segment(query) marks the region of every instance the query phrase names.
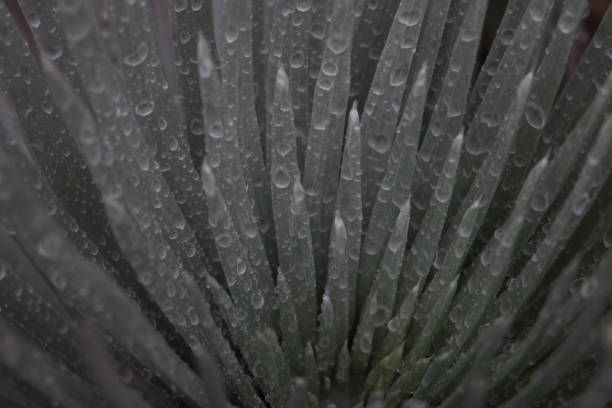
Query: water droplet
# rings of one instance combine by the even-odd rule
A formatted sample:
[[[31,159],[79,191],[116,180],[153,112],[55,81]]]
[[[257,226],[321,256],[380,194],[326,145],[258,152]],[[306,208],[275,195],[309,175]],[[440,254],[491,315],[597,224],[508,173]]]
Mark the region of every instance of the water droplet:
[[[530,101],[526,107],[525,113],[525,117],[528,123],[534,128],[539,130],[543,128],[545,124],[545,114],[543,110],[539,105],[532,101]]]
[[[394,317],[387,323],[387,327],[389,331],[393,333],[397,333],[399,331],[400,327],[400,320],[398,317]]]
[[[291,55],[290,60],[290,64],[291,68],[296,69],[302,67],[304,63],[305,59],[304,54],[302,51],[298,50]]]
[[[281,167],[280,167],[275,170],[273,175],[272,176],[272,181],[275,187],[282,189],[288,187],[291,181],[291,178],[289,174],[285,168]]]
[[[243,258],[238,257],[236,261],[236,272],[238,276],[241,276],[246,272],[247,268],[246,263],[241,259]]]
[[[367,143],[373,150],[380,154],[384,154],[390,149],[391,145],[389,138],[382,134],[373,134],[368,138]]]
[[[509,46],[513,42],[514,34],[514,29],[505,29],[499,34],[501,35],[500,39],[502,44],[505,46]]]
[[[215,238],[217,245],[221,248],[225,248],[229,247],[232,243],[232,238],[230,234],[228,233],[224,233],[222,234],[215,237]]]
[[[174,3],[174,11],[178,13],[179,12],[183,11],[187,8],[188,4],[188,1],[186,0],[175,0]]]
[[[350,43],[350,36],[343,32],[334,31],[328,40],[327,45],[330,50],[335,54],[339,54],[346,50]]]
[[[477,30],[477,26],[470,26],[468,27],[463,27],[463,28],[460,33],[460,37],[462,41],[466,42],[470,42],[479,39],[481,34],[479,30]]]
[[[191,5],[191,9],[194,11],[198,11],[202,8],[203,4],[203,0],[192,0]]]
[[[360,339],[359,343],[359,347],[363,353],[368,353],[371,351],[372,345],[372,334],[370,333],[365,333]]]
[[[66,277],[62,274],[58,272],[55,272],[51,277],[51,279],[50,279],[52,283],[57,289],[62,290],[67,286],[67,282]]]
[[[333,76],[337,75],[338,71],[338,69],[337,64],[333,61],[329,60],[331,61],[327,61],[322,64],[321,71],[325,74],[329,76]]]
[[[208,132],[211,138],[218,139],[222,137],[224,132],[223,126],[219,120],[217,120],[213,122],[208,126]]]
[[[546,10],[546,4],[543,2],[532,2],[529,7],[528,10],[529,14],[533,20],[537,22],[541,22],[544,18]]]
[[[205,128],[204,130],[204,125],[201,119],[196,118],[191,120],[190,125],[190,130],[193,135],[199,136],[204,134]]]
[[[481,116],[481,121],[487,125],[489,127],[495,127],[499,125],[500,121],[500,115],[496,113],[483,113]]]
[[[301,12],[306,12],[310,10],[311,8],[312,0],[297,0],[296,5],[296,9]]]
[[[291,144],[286,142],[285,140],[280,140],[276,147],[276,151],[283,157],[287,155],[291,150]]]
[[[44,236],[39,244],[37,249],[39,254],[44,257],[53,259],[58,256],[61,248],[61,244],[60,237],[55,234],[51,233]]]
[[[237,22],[230,22],[226,25],[225,30],[225,39],[227,43],[232,43],[236,41],[238,39],[239,35],[239,27]]]
[[[446,203],[450,198],[452,193],[452,189],[450,188],[444,188],[444,186],[441,188],[436,188],[435,192],[434,193],[436,199],[441,203]]]
[[[572,207],[572,211],[573,211],[575,215],[579,216],[583,215],[591,200],[588,194],[584,193],[574,200]]]
[[[199,322],[199,317],[194,307],[189,307],[187,310],[187,315],[190,322],[193,326],[196,326]]]
[[[37,12],[30,12],[26,17],[26,19],[29,25],[33,28],[38,28],[40,25],[40,18]]]
[[[389,84],[390,83],[391,86],[398,86],[402,85],[406,82],[409,72],[409,70],[407,66],[401,66],[397,68],[391,73]]]
[[[421,17],[421,13],[419,9],[414,9],[416,10],[405,10],[399,14],[398,19],[400,23],[406,26],[410,27],[415,25],[420,21]]]
[[[536,192],[533,197],[531,201],[531,207],[534,211],[541,212],[545,210],[548,206],[548,201],[547,194],[544,192]]]
[[[185,252],[187,257],[190,258],[194,257],[196,253],[196,248],[194,244],[192,243],[186,243],[185,246]]]
[[[373,324],[375,327],[379,327],[385,325],[390,317],[391,313],[391,310],[387,307],[382,305],[378,305],[373,315]]]
[[[568,34],[574,31],[578,25],[580,19],[576,18],[569,10],[566,10],[560,17],[558,21],[558,27],[561,32],[565,34]]]
[[[200,349],[200,342],[198,338],[194,335],[190,335],[187,337],[187,341],[191,349],[195,351]]]
[[[265,300],[264,300],[263,296],[259,293],[254,293],[251,298],[251,303],[254,309],[258,310],[262,308],[264,305]]]
[[[149,49],[145,42],[141,42],[137,48],[135,52],[129,55],[124,58],[124,63],[130,67],[134,67],[139,65],[144,62],[148,54]]]
[[[452,323],[457,324],[460,322],[463,317],[463,309],[461,305],[456,305],[456,306],[452,308],[449,314],[449,318]]]
[[[317,86],[321,89],[325,91],[329,91],[332,87],[333,83],[333,81],[326,77],[321,77],[317,82]]]
[[[3,280],[7,275],[7,268],[6,264],[2,263],[1,265],[0,263],[0,280]]]
[[[145,117],[152,113],[154,109],[154,103],[151,101],[142,101],[137,104],[135,108],[135,112],[138,116]]]

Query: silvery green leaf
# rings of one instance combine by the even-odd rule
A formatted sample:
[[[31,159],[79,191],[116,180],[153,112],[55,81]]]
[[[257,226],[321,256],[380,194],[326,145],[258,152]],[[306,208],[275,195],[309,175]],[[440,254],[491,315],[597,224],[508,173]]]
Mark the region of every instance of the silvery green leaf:
[[[40,350],[37,345],[33,344],[1,318],[0,320],[0,361],[12,371],[36,389],[52,397],[54,401],[68,407],[75,408],[83,406],[100,407],[108,406],[108,403],[96,395],[96,389],[82,378],[73,373],[69,369],[46,352]]]
[[[125,80],[126,95],[134,109],[136,122],[142,129],[148,144],[155,149],[155,157],[170,190],[176,198],[186,222],[192,226],[198,242],[206,255],[203,259],[208,270],[218,269],[219,265],[212,262],[217,256],[213,238],[206,219],[206,207],[202,205],[205,197],[199,177],[199,173],[193,165],[188,138],[181,114],[173,99],[166,75],[161,64],[154,33],[148,29],[152,24],[152,15],[147,3],[141,2],[110,1],[107,6],[110,21],[117,29],[117,50]],[[203,132],[202,120],[189,124],[197,132]]]
[[[421,122],[426,93],[426,85],[425,81],[426,67],[422,67],[419,75],[412,88],[397,128],[386,170],[381,186],[378,190],[375,203],[368,221],[364,244],[360,256],[358,297],[363,300],[367,295],[370,285],[374,278],[375,270],[382,256],[394,222],[401,206],[408,198],[412,189],[412,180],[415,166]]]
[[[462,199],[483,161],[495,147],[493,136],[504,122],[504,117],[510,115],[508,101],[512,99],[519,84],[537,62],[537,54],[544,45],[546,39],[545,28],[552,12],[555,0],[531,0],[515,32],[512,44],[508,46],[489,85],[466,134],[465,153],[462,168],[466,169],[458,179],[456,200]]]
[[[277,275],[277,293],[279,305],[280,321],[280,325],[282,336],[282,347],[288,364],[294,373],[303,373],[303,354],[304,348],[300,334],[298,320],[293,299],[287,280],[280,269]]]
[[[318,399],[319,393],[319,378],[317,364],[313,348],[309,342],[305,346],[304,356],[305,374],[308,384],[308,391],[310,397],[311,394],[316,399]],[[309,397],[309,401],[311,398]]]
[[[206,40],[201,35],[198,40],[199,77],[203,102],[206,131],[206,153],[220,193],[226,200],[226,205],[239,238],[247,253],[261,291],[266,309],[272,304],[273,288],[272,275],[263,243],[250,202],[242,166],[240,162],[240,148],[234,119],[224,105],[226,103],[221,82],[217,76]]]
[[[610,74],[602,86],[586,111],[574,128],[566,137],[562,144],[556,149],[548,167],[536,189],[537,193],[533,198],[527,219],[533,225],[537,224],[551,207],[553,203],[562,192],[570,177],[575,180],[576,176],[572,174],[572,170],[577,174],[582,160],[587,156],[590,146],[596,138],[598,128],[602,122],[606,108],[612,99],[612,74]]]
[[[330,227],[332,223],[334,211],[334,200],[338,183],[342,149],[342,142],[344,131],[346,107],[348,99],[350,80],[350,56],[354,21],[352,0],[339,0],[334,3],[330,26],[326,36],[326,45],[322,55],[322,62],[313,97],[311,120],[304,169],[303,182],[306,193],[311,226],[318,287],[324,288],[324,271],[326,267]]]
[[[500,183],[502,174],[510,153],[511,147],[516,139],[520,121],[525,112],[527,99],[534,76],[530,73],[524,77],[515,93],[515,98],[512,103],[507,116],[496,137],[498,141],[495,147],[483,162],[482,167],[474,179],[466,195],[464,196],[457,212],[451,221],[446,233],[443,237],[441,247],[448,251],[449,242],[455,234],[462,234],[459,230],[462,217],[474,203],[479,202],[480,209],[466,239],[467,246],[471,246],[476,235],[486,215],[488,209],[494,197],[495,191]]]
[[[448,71],[448,65],[452,55],[452,51],[462,24],[466,14],[466,10],[471,2],[470,0],[458,0],[456,1],[451,1],[447,14],[445,24],[438,54],[430,81],[429,86],[425,110],[423,116],[423,131],[426,131],[433,111],[443,85],[445,76]]]
[[[300,377],[295,377],[292,383],[291,390],[287,403],[287,408],[299,408],[306,407],[308,403],[308,392],[307,383],[305,379]]]
[[[425,66],[429,67],[426,73],[426,80],[425,78],[426,87],[429,87],[434,72],[433,68],[436,64],[437,60],[441,57],[439,54],[445,26],[452,0],[431,0],[427,2],[427,9],[423,18],[422,28],[417,47],[413,60],[412,68],[407,83],[412,84],[415,82],[421,67]]]
[[[316,84],[320,72],[322,56],[325,48],[325,36],[330,22],[331,12],[333,8],[333,3],[326,0],[307,0],[306,4],[310,4],[311,20],[310,30],[309,49],[309,93],[311,96]]]
[[[329,375],[335,364],[335,357],[337,347],[335,321],[335,313],[333,304],[328,293],[324,293],[321,306],[321,312],[319,316],[319,331],[317,341],[315,347],[317,358],[317,369],[324,378]]]
[[[385,401],[385,406],[392,407],[392,408],[400,406],[401,402],[406,400],[406,397],[412,393],[418,385],[421,379],[425,373],[431,362],[431,358],[425,358],[415,362],[412,370],[408,371],[402,371],[402,373],[393,383],[387,392],[387,395]]]
[[[274,231],[269,221],[272,217],[270,198],[269,178],[267,177],[261,143],[259,126],[255,110],[255,102],[253,78],[252,23],[252,1],[224,0],[222,4],[220,27],[224,34],[217,38],[220,44],[220,69],[222,86],[225,99],[224,114],[228,116],[224,126],[224,134],[229,138],[237,138],[238,161],[242,166],[244,180],[249,199],[255,203],[251,211],[258,227],[269,258],[275,260]]]
[[[67,112],[71,107],[65,101],[70,100],[82,102],[61,77],[50,60],[43,57],[43,69],[62,115],[87,162],[89,168],[104,197],[113,197],[121,201],[122,190],[132,189],[142,199],[130,206],[131,210],[141,212],[141,220],[147,218],[156,219],[167,237],[176,235],[175,239],[167,239],[168,243],[179,256],[186,267],[196,270],[206,264],[203,253],[196,239],[192,226],[188,224],[164,177],[155,157],[155,146],[150,144],[145,132],[139,126],[135,116],[151,113],[155,106],[149,100],[137,109],[131,104],[107,54],[91,52],[102,47],[103,40],[98,30],[93,29],[96,23],[92,3],[78,1],[73,4],[60,3],[59,12],[66,34],[67,42],[80,74],[88,76],[88,81],[84,83],[86,93],[92,107],[93,116],[85,106],[77,108],[80,116],[91,116],[83,121],[78,116],[68,117]]]
[[[576,37],[580,20],[587,2],[581,1],[565,0],[563,4],[558,21],[551,39],[545,50],[542,62],[535,72],[532,86],[527,102],[525,114],[522,119],[510,157],[501,179],[502,185],[508,185],[508,188],[498,188],[495,196],[492,201],[491,212],[502,214],[510,210],[506,203],[515,199],[519,192],[521,183],[517,182],[525,179],[535,156],[539,142],[543,134],[542,129],[546,124],[565,71],[565,64],[559,62],[568,59],[571,49],[572,39]],[[491,224],[488,228],[495,227]]]
[[[346,230],[346,245],[344,253],[331,250],[332,242],[330,242],[330,257],[328,269],[328,276],[333,268],[339,268],[342,274],[346,276],[346,287],[339,288],[348,295],[348,311],[347,324],[352,327],[357,311],[357,286],[362,234],[363,211],[362,204],[362,185],[361,178],[362,172],[361,157],[362,153],[359,120],[355,102],[349,116],[346,133],[340,178],[336,200],[336,214],[340,216]],[[344,341],[346,335],[339,334],[337,338],[340,346]],[[336,312],[340,313],[340,305],[335,305]]]
[[[132,187],[131,183],[123,183],[123,168],[118,165],[99,169],[94,173],[106,187],[104,204],[121,247],[132,264],[140,282],[163,309],[170,311],[168,317],[175,325],[183,326],[177,323],[186,321],[185,316],[193,315],[194,319],[210,322],[210,335],[197,328],[186,326],[183,334],[193,348],[198,348],[207,336],[211,336],[213,344],[219,356],[228,349],[228,345],[212,321],[208,307],[193,279],[181,262],[183,258],[175,252],[170,240],[163,235],[152,231],[156,227],[144,216],[151,207],[141,200],[140,191]],[[63,115],[67,118],[68,125],[92,165],[100,164],[95,161],[95,151],[102,143],[84,143],[83,138],[87,135],[95,138],[97,130],[88,112],[75,96],[68,94],[71,104],[61,106]],[[56,97],[64,96],[67,89],[52,65],[44,60],[45,73],[50,79]],[[236,361],[230,357],[224,362],[232,374],[229,378],[236,381],[238,386],[242,386],[238,380],[243,374]],[[243,391],[243,395],[254,402],[258,400],[252,389],[247,386]],[[190,301],[175,299],[176,292],[188,291]],[[173,280],[154,279],[153,271],[157,271],[158,276],[174,276]],[[183,251],[196,251],[196,247],[186,247]]]
[[[396,131],[400,110],[401,103],[407,83],[425,15],[428,3],[416,0],[402,0],[398,6],[383,49],[377,64],[376,72],[373,77],[365,104],[361,125],[364,142],[364,167],[368,170],[364,174],[363,186],[364,208],[365,214],[369,215],[381,182],[385,174],[388,160]]]
[[[441,320],[447,312],[456,292],[458,277],[449,282],[444,286],[442,294],[436,301],[429,315],[424,318],[425,323],[414,343],[411,347],[404,361],[403,368],[409,371],[413,370],[407,366],[424,358],[430,347],[437,330],[439,329]]]
[[[539,244],[536,252],[515,278],[511,280],[505,292],[498,298],[497,308],[500,314],[512,314],[522,307],[539,285],[571,234],[575,230],[599,191],[602,185],[612,170],[610,160],[612,138],[607,137],[612,129],[612,120],[608,119],[601,128],[597,139],[591,148],[578,178],[573,189],[556,215],[545,237]]]
[[[413,314],[417,300],[419,296],[419,289],[421,288],[417,285],[410,291],[406,297],[401,303],[396,314],[387,324],[388,331],[385,336],[382,344],[374,361],[378,361],[383,357],[389,355],[393,350],[399,346],[405,338],[413,318]]]
[[[395,0],[386,2],[376,1],[367,2],[363,0],[357,0],[353,10],[355,18],[354,31],[354,38],[351,55],[351,97],[356,97],[360,104],[364,103],[368,93],[371,82],[377,67],[377,63],[386,43],[388,34],[393,23],[400,0]],[[321,3],[326,2],[330,5],[334,2],[323,0],[317,0]]]
[[[203,132],[204,130],[202,116],[202,103],[198,81],[197,39],[199,31],[202,30],[206,38],[213,38],[212,9],[211,2],[200,3],[200,7],[190,7],[186,1],[179,1],[175,2],[167,2],[168,12],[171,23],[173,52],[178,95],[181,108],[181,120],[184,131],[189,141],[190,150],[195,169],[200,169],[205,151]]]
[[[327,280],[323,297],[327,296],[333,307],[333,324],[335,333],[334,338],[336,344],[331,347],[335,350],[343,345],[348,337],[350,325],[349,318],[350,301],[347,289],[349,285],[349,270],[346,264],[347,257],[347,232],[346,227],[338,211],[336,214],[330,240],[330,261],[327,276]]]
[[[585,51],[575,72],[569,80],[567,85],[559,96],[558,100],[550,115],[547,126],[543,129],[542,143],[539,147],[537,154],[541,155],[550,149],[560,145],[566,138],[567,134],[575,128],[594,100],[612,71],[612,61],[608,56],[606,52],[612,44],[612,9],[608,9],[603,18],[595,35]],[[568,19],[560,17],[558,24],[565,25]],[[590,78],[590,81],[584,81],[583,78]]]
[[[207,275],[207,289],[222,317],[229,329],[233,341],[240,349],[249,369],[253,372],[259,365],[260,354],[269,351],[264,349],[262,344],[257,340],[253,340],[253,333],[260,333],[264,328],[261,322],[248,318],[248,313],[241,304],[236,304],[225,290],[212,276]],[[253,386],[250,380],[240,376],[236,376],[235,380],[245,402],[251,403],[256,400],[256,406],[262,406],[263,402],[258,397],[254,398],[245,391],[251,391]],[[266,382],[262,372],[257,372],[254,375],[260,386],[266,387],[270,384]],[[220,359],[223,364],[231,362],[231,358],[226,361],[224,357]],[[266,392],[271,391],[267,387]]]
[[[515,43],[517,30],[519,32],[519,24],[522,19],[526,9],[531,0],[509,0],[493,41],[493,42],[482,67],[476,79],[471,92],[466,113],[468,120],[472,120],[484,97],[487,91],[488,87],[496,73],[500,62],[504,56],[508,47]]]
[[[384,357],[375,365],[372,368],[369,372],[364,384],[365,392],[370,392],[378,390],[383,391],[388,388],[395,377],[401,364],[404,350],[404,341],[389,354]]]
[[[335,379],[338,383],[342,384],[346,384],[350,377],[350,355],[347,341],[345,341],[340,350],[338,354],[338,359],[336,369]]]
[[[464,125],[463,118],[471,78],[476,62],[476,56],[480,42],[480,33],[484,20],[487,2],[483,0],[475,0],[470,3],[455,42],[439,96],[437,100],[420,147],[417,160],[413,198],[415,206],[415,217],[412,225],[421,225],[421,221],[434,188],[433,180],[440,174],[446,156],[452,143],[452,138],[459,133]],[[428,66],[434,65],[429,62]]]
[[[172,350],[142,314],[137,304],[120,289],[98,268],[81,257],[72,244],[66,239],[62,229],[48,214],[42,203],[37,200],[32,186],[20,183],[18,178],[6,176],[10,162],[8,157],[2,152],[2,189],[4,193],[0,202],[3,226],[10,230],[19,231],[19,241],[23,243],[23,249],[54,286],[58,295],[67,306],[92,319],[107,332],[113,336],[138,359],[147,365],[155,368],[163,380],[174,385],[193,400],[205,405],[201,381],[197,376]]]
[[[353,346],[351,350],[352,372],[365,372],[371,355],[376,349],[382,340],[382,330],[377,328],[386,326],[391,317],[395,303],[397,288],[408,232],[410,216],[410,199],[403,205],[397,218],[396,223],[377,271],[377,275],[363,307],[355,335]]]
[[[3,90],[14,107],[21,130],[7,131],[6,135],[9,148],[15,152],[10,155],[29,154],[38,164],[52,191],[43,189],[38,190],[41,198],[48,202],[50,207],[59,207],[60,211],[55,211],[55,218],[70,231],[78,230],[70,236],[82,252],[92,256],[93,251],[100,253],[99,259],[105,259],[113,268],[110,272],[116,274],[121,284],[131,289],[137,299],[144,300],[133,272],[124,257],[114,255],[120,252],[116,240],[112,235],[102,202],[102,197],[89,169],[82,169],[83,158],[76,142],[68,132],[67,128],[44,80],[13,23],[3,13],[2,20],[3,36],[5,40],[0,45],[0,60],[4,68],[0,72]],[[50,138],[56,141],[40,149],[41,142]],[[27,77],[32,86],[23,87],[20,80]],[[2,125],[9,126],[10,119],[3,113]],[[96,237],[97,244],[85,236]],[[23,136],[23,142],[19,142],[18,132]],[[42,16],[36,14],[45,21],[44,13],[41,10]],[[29,160],[19,162],[26,165]],[[26,170],[22,164],[22,171]]]
[[[82,80],[79,76],[76,67],[71,63],[70,59],[65,57],[69,55],[69,50],[67,45],[63,28],[56,9],[56,5],[42,0],[25,1],[19,0],[19,4],[25,17],[36,43],[37,50],[32,50],[33,54],[39,52],[44,53],[55,62],[70,84],[75,93],[81,96],[83,95],[83,85]],[[39,58],[38,56],[30,55],[29,57]]]
[[[557,340],[561,333],[560,329],[573,320],[583,307],[585,299],[581,296],[571,297],[570,301],[564,304],[564,300],[571,294],[570,287],[576,279],[579,269],[579,262],[582,254],[578,254],[555,281],[545,302],[539,312],[536,320],[526,336],[515,344],[513,353],[503,353],[495,359],[496,369],[489,388],[495,390],[504,387],[506,380],[511,376],[519,375],[521,371],[528,367],[529,360],[543,354],[541,349],[550,344],[548,348],[557,346]],[[597,284],[594,279],[583,281],[583,288],[588,288],[588,284]],[[551,329],[556,326],[556,331]]]
[[[262,331],[255,332],[255,345],[258,349],[257,355],[258,359],[255,368],[260,371],[256,375],[261,378],[262,385],[266,391],[266,400],[272,407],[279,408],[283,408],[289,396],[290,386],[290,380],[289,369],[284,360],[284,357],[277,340],[275,332],[271,328],[266,328]]]
[[[464,349],[472,339],[483,321],[487,321],[494,301],[503,283],[511,264],[512,257],[518,241],[519,235],[524,227],[524,218],[537,181],[547,163],[546,159],[542,159],[531,171],[523,187],[518,200],[510,217],[480,254],[466,284],[460,288],[455,301],[449,312],[448,327],[449,349],[445,364],[450,365],[454,363],[459,356],[460,351]],[[438,378],[430,393],[435,394],[455,380],[455,372],[447,370],[445,374]],[[463,359],[469,362],[469,357]]]
[[[445,398],[441,406],[445,408],[459,406],[464,407],[484,405],[486,398],[486,389],[480,386],[491,374],[490,360],[498,350],[503,343],[511,322],[511,320],[506,318],[499,318],[493,322],[482,333],[476,341],[474,346],[475,352],[469,367],[462,381],[451,395]]]
[[[482,204],[480,200],[476,200],[464,213],[452,243],[441,262],[439,269],[435,271],[429,283],[424,289],[414,314],[416,323],[422,322],[426,316],[432,312],[434,306],[443,294],[443,290],[447,283],[460,276],[459,269],[465,258],[468,247],[469,249],[470,238],[476,225],[476,220],[479,214],[482,210]]]
[[[315,30],[315,25],[325,24],[325,18],[319,18],[313,21],[316,6],[311,0],[305,3],[292,0],[281,4],[273,8],[273,21],[270,31],[268,59],[266,66],[266,84],[265,89],[268,102],[268,108],[266,112],[266,119],[269,126],[270,114],[270,109],[274,94],[276,73],[280,67],[285,67],[290,84],[290,92],[295,121],[298,164],[303,168],[305,151],[307,144],[308,129],[310,125],[311,100],[310,57],[311,32]]]
[[[310,341],[315,338],[317,306],[316,287],[316,279],[310,229],[304,191],[300,181],[300,173],[298,165],[295,131],[288,78],[282,66],[278,71],[276,81],[275,98],[270,115],[271,121],[268,130],[270,147],[269,158],[271,177],[271,190],[278,257],[280,268],[285,272],[303,339]]]
[[[579,316],[571,325],[568,331],[570,333],[559,346],[546,360],[546,361],[531,374],[525,386],[520,388],[515,396],[501,406],[509,407],[515,404],[528,404],[538,400],[559,383],[566,371],[582,360],[589,358],[588,354],[599,346],[599,332],[587,329],[595,325],[602,314],[606,312],[610,294],[612,290],[612,281],[608,278],[612,259],[612,252],[607,252],[597,269],[596,274],[601,277],[598,281],[598,286],[591,295],[591,300],[587,307],[583,308]],[[611,313],[607,312],[605,317],[609,319]]]
[[[251,259],[239,236],[239,232],[232,221],[226,201],[217,185],[217,181],[209,164],[208,157],[205,157],[202,168],[202,177],[203,187],[206,193],[209,210],[209,224],[215,235],[215,239],[227,286],[236,305],[246,313],[251,323],[270,322],[271,305],[266,305],[266,299],[270,299],[269,295],[261,285]]]
[[[419,286],[419,293],[428,275],[436,253],[447,213],[455,182],[463,140],[463,132],[455,137],[448,153],[445,164],[439,177],[428,207],[422,224],[415,238],[404,257],[397,296],[403,300],[415,286]]]

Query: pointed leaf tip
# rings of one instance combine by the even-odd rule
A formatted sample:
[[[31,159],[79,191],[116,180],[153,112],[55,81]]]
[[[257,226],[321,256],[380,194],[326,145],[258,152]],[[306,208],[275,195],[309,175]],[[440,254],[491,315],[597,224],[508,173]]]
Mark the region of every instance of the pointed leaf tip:
[[[521,81],[517,89],[517,100],[520,101],[524,100],[527,96],[528,95],[532,85],[534,77],[534,75],[533,71],[530,71]]]
[[[411,204],[411,196],[408,197],[408,198],[402,206],[400,210],[400,214],[398,218],[402,218],[407,216],[410,212]]]
[[[349,115],[349,123],[359,123],[358,105],[358,101],[354,99]]]
[[[202,32],[201,31],[198,33],[197,54],[199,63],[198,68],[198,73],[201,78],[209,78],[212,74],[214,70],[214,66],[209,45]]]
[[[214,175],[210,166],[208,162],[208,157],[203,160],[201,172],[202,185],[205,191],[208,196],[213,196],[215,193],[216,184]]]
[[[277,72],[276,82],[276,86],[280,89],[282,89],[287,88],[289,84],[289,80],[285,70],[282,64],[281,64]]]
[[[415,83],[415,87],[420,89],[420,88],[425,86],[427,79],[427,75],[428,67],[427,63],[424,63],[420,69]]]
[[[451,148],[452,151],[456,151],[460,149],[463,143],[465,129],[462,129],[459,133],[455,138],[452,143]]]
[[[344,254],[346,248],[347,238],[347,232],[345,224],[341,217],[339,212],[336,211],[334,222],[334,226],[333,239],[332,243],[334,246],[334,250],[339,253]]]
[[[305,198],[305,191],[303,186],[298,176],[294,179],[293,188],[293,199],[297,202],[302,202]]]

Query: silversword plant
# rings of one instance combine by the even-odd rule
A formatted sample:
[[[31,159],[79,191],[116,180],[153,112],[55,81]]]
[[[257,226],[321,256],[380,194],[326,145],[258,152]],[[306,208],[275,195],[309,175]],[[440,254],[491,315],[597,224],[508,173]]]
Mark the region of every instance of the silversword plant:
[[[14,407],[446,407],[605,407],[612,398],[612,117],[612,10],[607,13],[575,69],[566,69],[589,2],[583,0],[4,0],[0,13],[0,405]],[[489,25],[497,32],[485,46]]]

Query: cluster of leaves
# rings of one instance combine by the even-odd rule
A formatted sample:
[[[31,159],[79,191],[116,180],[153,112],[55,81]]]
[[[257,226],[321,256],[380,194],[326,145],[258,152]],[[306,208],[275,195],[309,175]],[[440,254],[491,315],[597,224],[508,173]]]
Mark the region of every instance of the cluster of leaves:
[[[609,301],[612,295],[612,131],[612,12],[608,12],[572,77],[563,76],[587,6],[587,0],[510,0],[483,65],[476,63],[488,9],[499,5],[489,0],[105,0],[18,0],[19,7],[0,6],[0,371],[0,402],[9,406],[117,407],[397,407],[558,406],[603,407],[612,396],[612,316]],[[27,28],[14,23],[23,15]]]

